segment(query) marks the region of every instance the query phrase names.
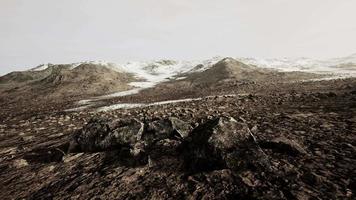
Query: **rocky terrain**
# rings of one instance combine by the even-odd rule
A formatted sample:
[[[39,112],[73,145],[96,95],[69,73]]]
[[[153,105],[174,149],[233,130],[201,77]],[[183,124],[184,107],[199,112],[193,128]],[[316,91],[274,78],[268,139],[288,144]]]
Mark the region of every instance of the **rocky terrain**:
[[[7,95],[1,94],[0,115],[0,196],[4,199],[355,199],[356,187],[356,78],[313,81],[300,81],[307,79],[324,77],[319,74],[278,72],[273,70],[261,70],[232,59],[224,59],[208,69],[192,73],[182,73],[174,80],[163,82],[132,95],[103,99],[87,109],[68,112],[64,111],[77,105],[78,97],[70,97],[55,101],[39,100],[31,102],[10,100]],[[144,106],[116,109],[99,112],[100,107],[126,103],[148,103]],[[189,98],[189,100],[161,103],[156,102]]]

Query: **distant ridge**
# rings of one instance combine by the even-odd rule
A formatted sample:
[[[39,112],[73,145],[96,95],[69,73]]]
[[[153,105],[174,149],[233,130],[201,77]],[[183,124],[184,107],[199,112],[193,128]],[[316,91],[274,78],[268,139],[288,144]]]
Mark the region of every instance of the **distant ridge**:
[[[250,83],[267,82],[294,81],[331,76],[341,77],[356,76],[356,53],[347,57],[331,59],[322,61],[305,58],[293,59],[284,58],[282,59],[267,59],[220,57],[216,57],[207,60],[185,61],[163,60],[136,62],[128,62],[123,64],[119,64],[103,61],[90,61],[68,64],[43,64],[29,70],[20,72],[12,72],[4,76],[0,77],[0,92],[6,95],[12,95],[18,98],[23,97],[27,93],[38,98],[55,98],[77,96],[91,96],[108,94],[127,90],[135,88],[140,89],[151,88],[157,85],[162,85],[166,84],[169,89],[172,84],[181,84],[182,88],[191,87],[212,87],[220,82],[235,81]]]

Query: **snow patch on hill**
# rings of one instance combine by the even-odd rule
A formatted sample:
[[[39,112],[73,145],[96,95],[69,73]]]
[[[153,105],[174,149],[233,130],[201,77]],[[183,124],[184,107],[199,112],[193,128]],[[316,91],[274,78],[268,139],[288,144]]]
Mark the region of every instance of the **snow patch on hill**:
[[[306,58],[292,58],[270,59],[248,58],[238,58],[236,59],[247,64],[256,66],[258,67],[275,69],[286,72],[295,71],[307,72],[323,74],[331,74],[336,76],[334,77],[356,77],[356,54],[341,58],[334,58],[325,60],[321,60]]]
[[[131,62],[117,64],[105,61],[88,61],[69,64],[69,70],[72,70],[83,64],[91,64],[99,66],[103,66],[119,72],[125,73],[129,73],[134,74],[137,78],[143,80],[139,82],[132,82],[131,85],[136,87],[145,88],[153,87],[158,83],[178,78],[183,80],[183,77],[179,77],[180,74],[191,72],[196,72],[203,71],[209,68],[223,58],[219,57],[215,57],[207,60],[184,61],[166,60],[151,61]],[[47,69],[54,64],[43,64],[30,70],[31,71],[42,71]],[[195,66],[202,65],[199,67]]]
[[[167,60],[144,61],[138,62],[131,62],[116,64],[104,61],[88,61],[70,64],[69,70],[70,68],[72,70],[83,64],[92,64],[109,68],[119,72],[132,74],[141,81],[131,82],[130,85],[136,87],[133,89],[128,91],[120,92],[108,95],[102,97],[105,98],[123,96],[135,94],[144,89],[153,87],[159,83],[171,80],[183,80],[185,73],[201,72],[210,68],[219,61],[223,59],[223,57],[214,57],[214,58],[206,60],[183,61]],[[345,77],[356,77],[356,54],[350,56],[325,60],[318,60],[307,58],[292,58],[270,59],[248,58],[233,58],[246,64],[264,68],[269,68],[287,72],[294,71],[309,72],[313,73],[328,74],[332,75],[336,78]],[[45,70],[52,65],[50,64],[45,64],[32,69],[32,71],[38,71]]]
[[[232,94],[228,94],[226,95],[222,95],[208,96],[196,98],[192,98],[180,99],[172,100],[162,101],[151,103],[121,103],[108,106],[101,107],[96,110],[99,112],[105,112],[120,109],[128,109],[142,107],[158,106],[163,105],[180,103],[185,102],[198,101],[205,100],[213,98],[229,98],[238,96],[243,97],[247,95],[245,94],[238,94],[240,95]]]
[[[195,60],[197,61],[185,61],[165,60],[142,62],[130,62],[123,64],[118,65],[125,71],[136,75],[137,78],[141,78],[145,80],[141,86],[139,82],[132,83],[134,84],[132,85],[146,87],[151,87],[161,82],[167,81],[173,79],[177,79],[177,78],[181,79],[183,78],[178,76],[184,73],[201,71],[205,70],[209,68],[220,60],[220,58],[212,58],[212,59],[201,61]],[[196,69],[195,67],[201,64],[204,66],[202,68]]]
[[[86,61],[82,62],[78,62],[78,63],[65,64],[69,66],[68,70],[72,70],[83,64],[90,64],[100,66],[102,66],[115,70],[115,71],[124,72],[123,69],[122,69],[115,64],[110,62],[104,61]],[[49,63],[47,64],[42,64],[36,67],[29,70],[30,71],[40,71],[47,70],[49,67],[54,66],[56,65]]]
[[[42,64],[38,66],[29,70],[30,71],[41,71],[46,70],[49,66],[51,64]]]
[[[215,58],[204,60],[183,61],[169,60],[161,60],[120,63],[116,64],[111,62],[103,61],[88,61],[69,64],[71,69],[74,69],[83,64],[91,64],[106,67],[122,73],[129,73],[134,74],[137,78],[143,81],[130,83],[132,86],[145,88],[152,87],[161,82],[162,82],[174,79],[184,79],[184,77],[179,75],[186,73],[201,72],[208,69],[219,61],[223,59],[223,57],[213,57]],[[287,72],[294,71],[310,72],[315,73],[340,75],[345,76],[356,76],[356,54],[354,54],[349,56],[340,58],[335,58],[324,60],[319,60],[307,58],[282,58],[272,59],[250,58],[233,58],[248,65],[253,65],[258,67],[274,69]],[[44,64],[30,70],[32,71],[38,71],[45,70],[53,64]]]
[[[185,78],[186,73],[202,72],[210,68],[215,64],[223,59],[223,57],[215,57],[208,60],[184,61],[164,60],[140,62],[130,62],[119,64],[115,64],[108,62],[97,61],[95,62],[84,62],[87,63],[105,66],[121,72],[134,74],[133,75],[141,81],[130,82],[130,85],[135,87],[133,89],[97,97],[79,102],[78,103],[83,106],[79,109],[85,109],[94,105],[100,100],[132,95],[139,93],[141,90],[153,87],[160,83],[171,80],[181,80]],[[240,58],[233,58],[248,65],[253,65],[257,67],[274,69],[287,72],[296,71],[308,72],[334,75],[330,78],[356,77],[356,55],[343,58],[333,59],[322,61],[306,58],[288,59],[290,58],[274,59]],[[112,109],[142,106],[142,104],[129,105],[127,104],[119,104],[104,109]],[[72,70],[79,66],[81,63],[72,64]],[[223,60],[229,62],[231,58]],[[44,66],[38,69],[44,69]]]

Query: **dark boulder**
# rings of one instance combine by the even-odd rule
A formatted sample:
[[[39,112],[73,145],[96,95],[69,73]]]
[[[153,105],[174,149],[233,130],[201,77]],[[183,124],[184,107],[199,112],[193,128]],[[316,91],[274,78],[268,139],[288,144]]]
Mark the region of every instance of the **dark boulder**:
[[[70,142],[69,152],[90,152],[107,151],[119,148],[123,146],[131,147],[137,142],[141,140],[142,134],[144,130],[144,124],[136,119],[123,120],[109,121],[105,119],[93,119],[85,126],[74,134],[72,139]]]
[[[142,136],[144,131],[144,124],[136,119],[130,119],[126,120],[118,120],[111,123],[110,122],[110,127],[112,127],[112,131],[110,133],[108,138],[110,142],[112,140],[116,143],[120,145],[125,145],[132,146],[138,142],[142,140]],[[105,143],[105,141],[102,142]]]
[[[147,154],[149,157],[149,163],[150,167],[160,167],[160,169],[173,168],[181,168],[182,162],[179,155],[180,153],[180,148],[183,141],[188,136],[192,129],[191,125],[177,118],[171,117],[166,119],[158,120],[154,121],[147,124],[147,128],[144,134],[143,139],[147,145],[146,148]]]
[[[171,117],[170,118],[162,119],[163,120],[158,120],[148,123],[147,128],[144,135],[143,139],[149,143],[153,143],[164,139],[183,139],[187,137],[193,128],[190,125],[190,124],[183,121],[177,118]]]
[[[245,168],[262,169],[270,168],[267,156],[258,145],[255,138],[245,123],[236,121],[234,118],[228,117],[221,117],[206,122],[206,123],[199,126],[193,130],[191,134],[186,140],[184,148],[184,158],[187,169],[192,172],[203,171],[208,171],[227,168],[237,170],[241,170]]]
[[[181,141],[188,136],[192,128],[190,124],[176,118],[171,117],[165,119],[149,122],[145,124],[136,119],[120,119],[111,121],[106,119],[93,119],[86,125],[75,133],[74,134],[70,142],[69,152],[93,152],[117,150],[124,148],[127,149],[130,154],[134,156],[141,154],[147,150],[145,149],[151,149],[159,141],[167,139]]]

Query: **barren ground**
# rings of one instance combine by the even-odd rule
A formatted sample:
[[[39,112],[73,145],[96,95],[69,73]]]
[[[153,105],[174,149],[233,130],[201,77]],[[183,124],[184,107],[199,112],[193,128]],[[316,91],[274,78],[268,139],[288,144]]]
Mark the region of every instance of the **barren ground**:
[[[121,102],[148,102],[215,95],[238,94],[235,96],[202,98],[204,100],[98,113],[88,110],[77,112],[63,112],[63,110],[71,108],[80,97],[55,101],[24,101],[14,102],[1,96],[0,111],[0,194],[2,199],[67,199],[71,198],[88,199],[232,199],[240,198],[245,199],[356,199],[356,79],[346,79],[315,82],[275,84],[245,84],[231,82],[199,90],[189,90],[164,86],[145,91],[137,95],[104,101],[102,105]],[[63,145],[69,142],[73,133],[81,128],[93,117],[113,119],[128,119],[135,118],[146,123],[172,116],[189,123],[193,128],[209,125],[211,119],[226,116],[231,117],[248,126],[256,139],[258,147],[263,151],[263,159],[253,150],[256,147],[236,145],[233,151],[245,152],[238,161],[242,163],[237,169],[228,165],[212,165],[212,167],[187,169],[186,156],[174,148],[191,147],[182,145],[187,141],[168,139],[157,142],[148,153],[154,161],[129,164],[122,161],[117,150],[90,152],[64,152]],[[268,160],[268,169],[258,164],[263,160]]]

